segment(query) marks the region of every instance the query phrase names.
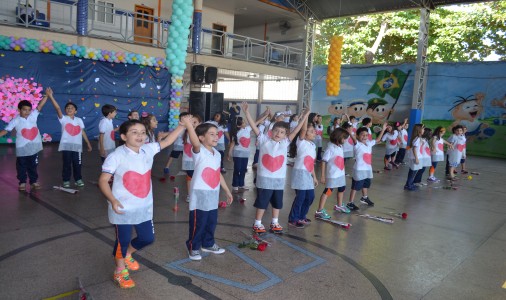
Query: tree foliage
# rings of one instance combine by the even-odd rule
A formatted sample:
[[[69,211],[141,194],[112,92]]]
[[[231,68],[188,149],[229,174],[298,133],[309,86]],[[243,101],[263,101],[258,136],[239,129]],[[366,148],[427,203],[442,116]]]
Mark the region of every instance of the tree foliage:
[[[498,55],[500,60],[506,60],[506,0],[459,6],[462,9],[453,9],[446,7],[441,7],[432,11],[430,15],[428,58],[429,62],[481,61],[494,52]],[[315,39],[314,58],[315,64],[327,64],[330,38],[335,35],[344,35],[344,41],[342,59],[343,63],[352,64],[365,64],[365,54],[373,45],[378,35],[382,22],[386,22],[388,26],[374,57],[374,63],[389,63],[416,62],[420,17],[420,10],[405,11],[325,20],[317,29],[319,33]]]

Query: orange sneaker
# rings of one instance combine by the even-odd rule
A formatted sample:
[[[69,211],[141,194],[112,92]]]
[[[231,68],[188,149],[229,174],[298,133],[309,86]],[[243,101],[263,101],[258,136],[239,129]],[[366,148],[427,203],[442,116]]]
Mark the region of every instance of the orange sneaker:
[[[124,259],[126,267],[128,270],[135,271],[139,270],[139,266],[140,267],[138,263],[132,256],[127,256],[129,257],[125,257],[125,259]]]
[[[127,269],[125,269],[120,272],[121,273],[114,273],[113,281],[121,288],[131,288],[135,287],[135,282],[129,277],[129,273]]]
[[[281,233],[283,232],[283,228],[279,223],[275,224],[271,223],[270,226],[270,228],[271,232],[276,233]]]

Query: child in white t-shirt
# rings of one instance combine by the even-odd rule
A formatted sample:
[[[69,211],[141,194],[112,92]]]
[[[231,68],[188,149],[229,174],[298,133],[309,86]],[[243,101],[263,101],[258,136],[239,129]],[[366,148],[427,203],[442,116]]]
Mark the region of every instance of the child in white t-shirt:
[[[360,200],[361,202],[370,206],[374,206],[374,203],[368,198],[368,190],[370,187],[373,176],[372,171],[372,147],[381,141],[381,139],[387,127],[387,123],[383,123],[382,130],[376,139],[371,141],[367,140],[369,136],[367,128],[363,127],[358,129],[356,133],[357,137],[352,136],[355,143],[354,149],[355,163],[353,167],[352,183],[349,201],[347,207],[351,210],[356,210],[360,209],[354,204],[354,198],[357,191],[362,190],[362,196]]]
[[[322,116],[317,114],[316,118],[316,122],[315,127],[316,137],[314,141],[317,148],[316,160],[318,161],[318,162],[322,160],[322,151],[323,133],[324,127],[322,124]]]
[[[423,124],[415,124],[413,128],[411,139],[409,144],[410,148],[408,154],[408,159],[409,169],[406,183],[403,189],[411,191],[417,190],[418,187],[414,185],[414,180],[417,173],[422,167],[420,156],[420,151],[422,143],[423,128]]]
[[[223,164],[225,159],[225,154],[224,152],[226,147],[225,144],[225,136],[229,142],[230,141],[230,137],[228,131],[227,121],[223,118],[221,113],[215,113],[214,117],[213,115],[213,120],[207,121],[207,122],[212,124],[216,126],[218,129],[218,138],[219,136],[218,143],[216,147],[216,148],[219,152],[221,156],[221,173],[225,175],[226,171]]]
[[[180,156],[183,152],[183,137],[185,132],[184,128],[183,130],[178,136],[176,140],[173,145],[172,149],[169,156],[169,159],[165,166],[164,170],[164,174],[169,174],[170,172],[170,166],[173,159],[179,159]],[[179,118],[181,118],[189,114],[188,112],[182,112],[179,116]]]
[[[191,192],[190,185],[194,170],[194,163],[192,151],[192,146],[189,135],[186,130],[183,136],[183,150],[182,165],[181,170],[186,171],[187,176],[186,177],[186,182],[188,194],[187,195],[186,202],[190,202],[190,196]],[[194,114],[196,115],[192,115],[192,123],[194,129],[203,122],[199,114]]]
[[[323,161],[321,167],[321,177],[320,182],[326,186],[320,198],[318,209],[315,214],[315,218],[326,219],[330,219],[331,217],[324,208],[327,198],[332,195],[333,190],[337,188],[337,200],[333,210],[345,213],[350,213],[350,210],[343,203],[343,197],[346,186],[344,156],[343,145],[353,131],[350,126],[347,131],[341,127],[336,129],[330,134],[328,146],[323,156]]]
[[[46,88],[46,94],[38,104],[37,108],[32,111],[32,104],[27,100],[21,100],[18,104],[19,115],[12,119],[5,128],[4,130],[0,131],[0,138],[12,130],[16,130],[16,162],[17,178],[19,182],[18,191],[26,191],[26,182],[28,177],[31,185],[31,189],[39,189],[37,166],[38,164],[38,152],[42,150],[42,142],[41,135],[37,126],[37,119],[39,114],[46,102],[48,97],[48,93],[52,93],[51,88]]]
[[[432,135],[432,129],[428,128],[424,128],[424,132],[422,136],[419,155],[419,159],[421,164],[421,169],[417,171],[413,183],[416,186],[425,186],[428,184],[422,181],[422,177],[424,172],[426,168],[430,168],[432,164],[431,161],[431,155],[429,141]]]
[[[399,148],[398,152],[396,156],[395,163],[398,165],[404,164],[404,160],[408,141],[408,134],[407,130],[409,127],[408,119],[406,118],[405,117],[404,122],[404,123],[399,126],[397,132],[398,130],[399,138]]]
[[[119,129],[120,136],[124,143],[108,156],[105,160],[99,180],[99,188],[108,201],[108,215],[110,223],[115,226],[116,236],[113,252],[116,265],[113,280],[122,288],[131,288],[136,285],[129,275],[129,271],[135,271],[139,269],[139,263],[132,258],[131,254],[154,242],[153,211],[153,198],[151,178],[151,171],[153,163],[153,157],[164,148],[173,143],[177,136],[184,128],[181,123],[164,141],[145,144],[147,133],[145,125],[137,120],[128,120],[121,125]],[[137,237],[131,240],[132,227],[136,230]],[[114,183],[111,188],[108,181],[114,176]],[[180,121],[184,122],[185,118]]]
[[[449,177],[448,179],[452,180],[456,179],[455,175],[455,171],[458,166],[461,162],[463,152],[465,148],[466,143],[466,139],[463,135],[464,130],[462,125],[457,125],[452,128],[452,135],[448,139],[448,143],[452,144],[453,148],[447,151],[448,155],[449,173]]]
[[[292,170],[291,187],[296,191],[296,195],[292,205],[288,220],[289,224],[298,228],[302,228],[312,221],[306,217],[309,209],[314,200],[314,189],[318,182],[315,175],[314,166],[316,155],[315,145],[313,141],[316,135],[314,122],[308,123],[308,118],[305,118],[301,129],[298,136],[290,144],[290,156],[295,158],[295,162]]]
[[[114,129],[113,120],[117,114],[117,110],[114,106],[109,104],[105,104],[102,108],[102,113],[104,117],[100,120],[99,125],[99,152],[103,163],[108,154],[112,153],[116,147],[115,140],[115,133],[117,129]]]
[[[64,107],[66,115],[64,116],[59,105],[51,92],[48,95],[57,113],[59,121],[62,126],[62,134],[59,146],[58,151],[62,152],[63,162],[62,178],[63,180],[63,187],[69,188],[71,175],[72,173],[77,187],[83,187],[84,183],[82,179],[81,169],[82,165],[82,140],[86,141],[88,153],[92,151],[92,147],[84,130],[85,126],[81,118],[75,116],[77,112],[77,105],[72,102],[68,102]]]
[[[382,141],[386,143],[385,148],[384,165],[385,163],[384,169],[387,170],[391,170],[393,166],[397,168],[398,167],[394,160],[395,160],[396,152],[398,148],[398,133],[397,131],[393,129],[393,126],[389,124],[386,129],[385,133],[383,136]]]
[[[215,243],[214,234],[217,224],[219,195],[220,193],[220,184],[226,194],[228,204],[232,204],[233,198],[220,171],[221,154],[214,148],[217,144],[218,140],[218,130],[215,125],[208,123],[202,124],[193,129],[192,124],[189,120],[185,122],[188,134],[190,138],[192,146],[192,158],[194,162],[194,171],[191,183],[191,188],[189,210],[189,239],[185,242],[190,260],[201,260],[202,258],[200,251],[221,254],[225,252],[225,249],[221,248]]]
[[[443,137],[446,131],[445,127],[440,126],[435,129],[431,139],[429,143],[431,151],[431,165],[429,173],[428,182],[439,182],[439,180],[434,176],[436,167],[437,167],[438,163],[445,160],[444,149],[445,144],[450,148],[454,146],[444,140]]]
[[[262,217],[269,203],[272,205],[272,219],[270,227],[271,231],[275,233],[281,233],[283,229],[278,221],[279,216],[279,212],[283,205],[283,194],[285,183],[286,171],[287,147],[303,125],[302,121],[291,133],[288,134],[289,130],[288,123],[281,121],[274,124],[272,128],[271,137],[260,132],[248,110],[248,105],[245,101],[243,104],[243,110],[246,114],[247,119],[253,130],[257,136],[260,148],[256,183],[257,187],[257,197],[254,206],[257,208],[255,218],[255,222],[253,226],[253,230],[258,233],[262,233],[266,231],[262,223]],[[304,118],[308,118],[309,110],[304,114]]]

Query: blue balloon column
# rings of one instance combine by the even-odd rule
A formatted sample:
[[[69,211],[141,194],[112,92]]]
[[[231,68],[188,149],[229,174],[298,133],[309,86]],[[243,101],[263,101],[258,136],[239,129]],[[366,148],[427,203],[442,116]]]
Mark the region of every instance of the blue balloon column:
[[[166,64],[172,76],[171,83],[171,91],[169,117],[169,130],[173,130],[177,127],[179,122],[180,106],[181,100],[183,93],[182,89],[183,85],[183,75],[186,68],[185,58],[186,58],[188,42],[188,38],[190,31],[190,26],[192,22],[193,8],[193,0],[173,0],[171,24],[169,30],[168,45],[166,49]]]

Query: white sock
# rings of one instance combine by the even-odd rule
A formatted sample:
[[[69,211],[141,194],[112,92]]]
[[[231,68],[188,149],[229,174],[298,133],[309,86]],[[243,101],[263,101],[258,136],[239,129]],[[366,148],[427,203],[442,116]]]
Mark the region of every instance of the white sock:
[[[272,224],[278,224],[278,218],[272,218]]]
[[[255,224],[253,224],[258,226],[261,225],[261,220],[255,220]]]

